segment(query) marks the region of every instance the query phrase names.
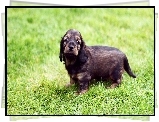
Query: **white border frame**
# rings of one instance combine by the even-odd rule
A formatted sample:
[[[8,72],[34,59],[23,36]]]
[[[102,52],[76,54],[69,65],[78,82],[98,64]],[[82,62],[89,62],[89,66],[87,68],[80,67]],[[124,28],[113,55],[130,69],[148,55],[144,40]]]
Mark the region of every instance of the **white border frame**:
[[[113,0],[109,1],[103,0],[94,0],[90,2],[89,0],[44,0],[46,1],[40,0],[12,0],[15,1],[21,1],[35,3],[52,4],[71,5],[77,5],[75,6],[82,5],[92,5],[111,4],[115,4],[120,3],[118,4],[125,3],[132,3],[143,2],[147,2],[147,0]],[[0,76],[1,80],[0,85],[0,90],[2,91],[1,89],[3,85],[4,75],[4,62],[5,64],[4,54],[3,39],[4,39],[2,35],[2,21],[1,23],[2,17],[0,20],[0,54],[3,54],[1,55],[0,56],[0,68],[1,66],[0,72]],[[69,116],[59,117],[53,116],[55,117],[45,118],[34,119],[22,120],[16,120],[20,122],[26,121],[31,122],[36,121],[40,122],[47,121],[53,121],[51,120],[58,121],[72,122],[77,121],[77,116]],[[79,118],[78,120],[82,121],[90,119],[95,121],[99,121],[99,120],[103,122],[108,121],[112,121],[125,122],[129,121],[130,122],[138,122],[142,120],[135,120],[123,119],[113,118],[103,117],[85,116],[80,116],[80,120]],[[0,3],[0,10],[1,16],[5,11],[5,6],[11,5],[10,4],[10,0],[1,0]],[[157,41],[158,39],[159,31],[156,31],[156,52],[155,56],[156,56],[155,64],[156,62],[156,67],[158,67],[158,63],[159,61],[158,57],[159,51],[158,44],[159,42]],[[9,116],[5,117],[5,112],[4,108],[0,108],[0,116],[1,120],[6,122],[10,121],[10,117]],[[151,6],[155,6],[156,13],[158,13],[159,9],[159,4],[157,4],[157,0],[149,0],[149,5]],[[159,68],[155,68],[156,82],[156,90],[158,90],[159,89],[158,87],[159,83],[157,82],[159,74]],[[156,117],[150,117],[150,121],[156,121]],[[157,107],[156,110],[155,115],[159,115],[159,110]],[[159,24],[157,21],[157,29],[159,28]],[[2,97],[2,93],[0,93],[0,100]],[[157,98],[159,99],[159,93],[158,95],[157,93]],[[157,105],[159,105],[159,100],[157,102]],[[1,99],[0,101],[0,106],[1,104]],[[158,22],[158,19],[157,20]]]

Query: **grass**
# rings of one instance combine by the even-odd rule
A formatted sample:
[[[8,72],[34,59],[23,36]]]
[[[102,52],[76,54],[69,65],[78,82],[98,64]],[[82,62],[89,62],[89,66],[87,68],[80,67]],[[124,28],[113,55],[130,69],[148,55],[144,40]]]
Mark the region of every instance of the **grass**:
[[[63,9],[53,8],[55,9],[47,8],[9,8],[7,14],[7,114],[12,115],[88,115],[150,115],[154,114],[154,36],[154,16],[153,9],[143,8],[142,9],[132,8],[124,9],[118,8],[78,9]],[[63,64],[59,59],[59,49],[60,39],[69,28],[74,28],[80,31],[87,45],[105,45],[117,47],[127,55],[131,67],[133,71],[137,76],[137,79],[130,78],[125,72],[121,86],[115,89],[106,89],[105,86],[107,83],[98,82],[90,86],[90,90],[85,94],[77,97],[74,93],[76,89],[75,85],[67,89],[63,86],[69,81],[69,78]]]

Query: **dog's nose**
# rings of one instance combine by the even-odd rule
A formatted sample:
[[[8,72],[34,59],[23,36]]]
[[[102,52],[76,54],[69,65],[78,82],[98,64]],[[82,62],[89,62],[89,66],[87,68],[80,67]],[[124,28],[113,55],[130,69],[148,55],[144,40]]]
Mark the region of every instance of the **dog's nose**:
[[[70,45],[69,48],[70,51],[72,51],[74,47],[73,45]]]

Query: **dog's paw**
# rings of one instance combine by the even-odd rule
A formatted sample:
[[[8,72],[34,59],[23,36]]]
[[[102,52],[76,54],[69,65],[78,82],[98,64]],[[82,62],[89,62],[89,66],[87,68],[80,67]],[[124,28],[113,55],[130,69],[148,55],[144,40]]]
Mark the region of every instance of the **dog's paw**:
[[[89,89],[85,90],[84,90],[76,92],[75,95],[81,95],[87,92],[88,90]]]
[[[117,87],[119,85],[116,83],[114,83],[110,86],[105,88],[109,89],[113,89]]]

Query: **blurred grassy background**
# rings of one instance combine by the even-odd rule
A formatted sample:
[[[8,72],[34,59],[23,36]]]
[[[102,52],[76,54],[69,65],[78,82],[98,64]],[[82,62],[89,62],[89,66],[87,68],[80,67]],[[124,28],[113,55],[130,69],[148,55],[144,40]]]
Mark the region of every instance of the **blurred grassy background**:
[[[154,18],[153,9],[144,8],[140,9],[134,8],[106,8],[82,9],[64,8],[60,9],[56,8],[10,8],[7,15],[7,74],[7,94],[7,100],[8,114],[35,115],[62,114],[110,114],[108,115],[117,114],[119,115],[124,114],[130,114],[128,115],[137,114],[148,114],[146,115],[154,114],[154,36]],[[87,45],[107,45],[116,47],[125,52],[129,60],[131,68],[137,75],[137,79],[135,80],[131,78],[126,74],[124,74],[124,78],[121,87],[113,90],[105,89],[102,83],[91,86],[89,92],[84,95],[78,97],[74,95],[75,88],[73,87],[67,89],[62,86],[69,81],[68,76],[63,64],[60,62],[58,57],[59,53],[59,43],[61,38],[69,28],[74,28],[80,31]]]

